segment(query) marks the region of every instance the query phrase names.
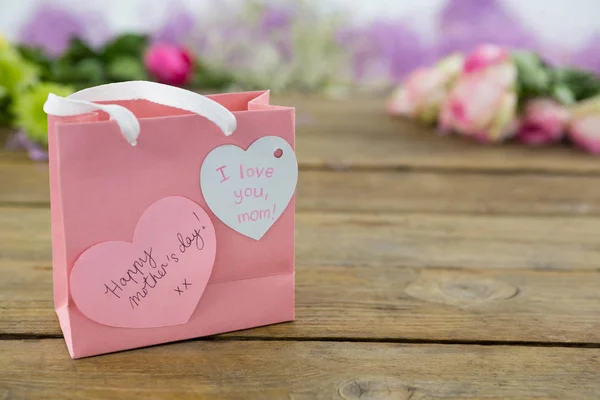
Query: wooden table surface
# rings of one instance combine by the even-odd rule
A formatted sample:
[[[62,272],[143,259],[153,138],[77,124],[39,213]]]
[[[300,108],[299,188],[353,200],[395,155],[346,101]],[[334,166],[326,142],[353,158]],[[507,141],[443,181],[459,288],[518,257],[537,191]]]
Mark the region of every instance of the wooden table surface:
[[[364,98],[348,101],[299,96],[279,96],[274,102],[297,106],[297,153],[301,169],[297,200],[296,322],[73,361],[69,358],[53,308],[49,206],[47,165],[31,163],[23,153],[0,152],[0,399],[134,398],[289,399],[600,399],[600,160],[568,148],[529,149],[515,145],[486,146],[456,137],[443,137],[407,122],[385,117],[382,100]]]

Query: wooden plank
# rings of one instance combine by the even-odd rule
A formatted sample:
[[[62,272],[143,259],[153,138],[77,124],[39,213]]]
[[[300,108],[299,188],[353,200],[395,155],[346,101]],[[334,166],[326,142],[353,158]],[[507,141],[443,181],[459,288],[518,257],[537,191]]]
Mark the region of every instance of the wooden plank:
[[[279,98],[280,103],[296,106],[299,120],[306,122],[297,127],[297,148],[298,156],[304,166],[321,167],[341,166],[355,168],[392,168],[495,171],[530,171],[584,173],[600,173],[600,163],[596,158],[566,146],[556,146],[545,148],[531,148],[514,143],[499,145],[483,145],[472,140],[457,136],[441,136],[432,129],[401,119],[387,117],[385,110],[385,98],[354,97],[343,100],[293,96]]]
[[[596,215],[600,214],[600,188],[597,184],[597,178],[588,176],[562,176],[531,174],[493,174],[464,172],[456,173],[406,171],[359,171],[345,172],[309,170],[301,170],[298,191],[297,210],[331,211],[400,212],[414,211],[448,213],[469,213],[543,215]],[[16,164],[0,164],[0,204],[49,205],[48,168],[47,164],[24,163]]]
[[[573,270],[577,269],[597,271],[600,249],[597,233],[600,229],[600,219],[592,217],[556,217],[552,218],[421,214],[391,215],[383,213],[375,215],[336,213],[299,213],[297,219],[297,261],[311,265],[351,265],[425,267],[451,267],[495,269],[504,268],[518,268],[556,270]]]
[[[64,344],[56,339],[0,342],[0,394],[1,398],[70,399],[94,399],[98,398],[127,399],[143,394],[144,399],[189,399],[194,398],[245,399],[397,399],[401,400],[450,399],[594,399],[600,397],[600,381],[597,374],[600,369],[600,349],[426,345],[407,345],[376,343],[192,341],[73,361],[69,359]]]
[[[21,163],[14,162],[4,164],[0,163],[0,203],[19,204],[31,205],[35,204],[40,205],[49,205],[49,187],[48,164],[44,163],[23,162]]]
[[[28,164],[32,162],[29,158],[26,152],[22,151],[18,151],[8,150],[3,148],[4,144],[4,141],[0,140],[0,165],[6,164],[23,163]],[[4,129],[0,126],[0,132]],[[47,164],[47,162],[43,162],[39,164]]]
[[[296,322],[237,332],[226,336],[262,338],[337,338],[398,340],[402,339],[463,342],[478,341],[600,343],[600,274],[529,271],[485,270],[404,269],[395,267],[309,266],[298,264],[296,275]],[[61,335],[52,304],[52,272],[49,262],[36,264],[23,262],[10,264],[2,261],[0,268],[4,273],[0,285],[0,334],[54,336]]]
[[[303,166],[321,168],[341,167],[358,169],[363,168],[393,168],[480,171],[514,171],[576,173],[598,174],[600,170],[600,162],[592,156],[566,146],[558,146],[543,148],[532,148],[512,143],[501,145],[483,145],[466,138],[455,136],[440,136],[428,128],[415,127],[410,121],[395,121],[393,127],[379,126],[373,121],[371,128],[362,124],[350,125],[355,119],[349,119],[348,126],[317,124],[300,129],[297,144],[297,152]],[[332,134],[341,130],[343,134]]]
[[[274,103],[296,106],[298,119],[297,137],[298,157],[302,166],[324,168],[344,166],[355,168],[394,168],[459,170],[516,171],[535,171],[600,174],[600,163],[596,158],[565,146],[556,146],[545,148],[530,148],[513,143],[500,146],[487,146],[458,136],[442,137],[430,128],[417,125],[412,122],[388,117],[385,113],[385,98],[354,97],[345,99],[332,99],[319,96],[283,95],[274,97]],[[26,154],[0,152],[0,164],[8,162],[25,162]]]
[[[537,174],[512,174],[458,173],[402,171],[352,171],[342,172],[303,170],[300,174],[297,206],[299,210],[362,212],[416,212],[542,215],[591,215],[600,213],[600,188],[595,177],[541,175]]]
[[[8,126],[4,125],[0,125],[0,165],[7,163],[31,163],[27,155],[24,151],[17,151],[5,149],[5,145],[12,131]]]
[[[563,216],[548,218],[512,216],[413,214],[374,214],[299,212],[297,218],[296,258],[299,265],[323,265],[427,267],[453,267],[495,269],[597,270],[600,257],[600,243],[598,237],[600,230],[600,217],[569,217]],[[46,262],[51,259],[50,226],[49,210],[44,208],[1,207],[0,212],[0,261],[19,261]]]

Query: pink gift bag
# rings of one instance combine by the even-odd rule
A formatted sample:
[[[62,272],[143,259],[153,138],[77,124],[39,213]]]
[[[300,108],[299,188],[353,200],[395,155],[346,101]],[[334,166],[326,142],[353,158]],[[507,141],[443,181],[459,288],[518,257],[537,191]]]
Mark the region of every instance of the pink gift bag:
[[[71,358],[77,358],[294,320],[294,196],[298,173],[294,147],[294,108],[270,106],[268,91],[204,96],[175,87],[140,81],[105,85],[83,90],[66,98],[50,95],[43,109],[49,114],[49,141],[52,241],[55,307]]]

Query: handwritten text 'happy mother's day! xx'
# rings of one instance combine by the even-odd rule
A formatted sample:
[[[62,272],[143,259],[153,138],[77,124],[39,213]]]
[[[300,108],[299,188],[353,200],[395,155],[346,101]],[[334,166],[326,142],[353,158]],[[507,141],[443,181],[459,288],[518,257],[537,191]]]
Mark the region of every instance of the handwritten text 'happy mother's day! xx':
[[[168,275],[171,268],[177,268],[173,265],[180,262],[187,252],[198,251],[202,251],[205,246],[205,242],[202,236],[202,231],[206,229],[202,224],[196,213],[192,213],[195,218],[200,222],[200,225],[188,234],[183,234],[179,232],[176,235],[177,243],[172,251],[161,254],[153,254],[153,247],[147,247],[125,272],[122,276],[105,283],[104,288],[104,294],[107,295],[113,294],[116,298],[126,300],[132,309],[136,309],[151,292],[154,289],[160,284],[161,279]]]
[[[261,167],[263,166],[247,167],[240,163],[239,168],[235,173],[239,175],[239,180],[247,184],[233,190],[234,203],[239,206],[243,205],[245,199],[262,199],[267,202],[269,195],[260,184],[271,179],[275,172],[273,167]],[[238,213],[237,218],[238,223],[254,222],[265,219],[276,219],[276,203],[270,207],[265,207]],[[231,177],[226,165],[224,165],[216,169],[221,175],[221,183],[228,181]]]

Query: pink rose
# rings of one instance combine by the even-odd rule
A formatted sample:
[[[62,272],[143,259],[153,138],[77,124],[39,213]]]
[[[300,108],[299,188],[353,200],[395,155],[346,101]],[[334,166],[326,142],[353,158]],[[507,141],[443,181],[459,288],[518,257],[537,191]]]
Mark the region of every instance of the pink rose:
[[[518,98],[515,90],[517,75],[517,70],[507,51],[493,46],[486,45],[477,49],[467,57],[464,68],[451,91],[441,107],[440,120],[440,128],[444,131],[455,131],[462,134],[474,137],[481,141],[490,142],[500,141],[514,135],[514,123]]]
[[[411,73],[404,81],[401,86],[396,89],[390,98],[387,105],[388,112],[392,115],[399,115],[417,119],[423,122],[428,123],[434,122],[437,118],[440,107],[447,95],[449,88],[462,68],[463,63],[463,59],[461,55],[457,54],[448,57],[442,60],[433,67],[423,68],[418,69]]]
[[[524,144],[533,145],[541,145],[559,142],[563,137],[563,133],[569,118],[569,113],[567,109],[552,99],[541,98],[530,100],[526,103],[524,113],[520,122],[518,130],[517,139]]]
[[[151,46],[146,53],[144,61],[147,69],[159,82],[170,85],[181,86],[186,84],[191,77],[193,68],[192,59],[189,53],[184,49],[170,44],[156,43]]]
[[[487,45],[482,45],[477,48],[469,55],[465,61],[464,68],[463,70],[468,73],[483,69],[506,61],[510,55],[507,49],[498,46],[485,44]]]
[[[579,147],[593,154],[600,154],[600,95],[575,105],[571,111],[571,120],[567,129],[568,138]]]

